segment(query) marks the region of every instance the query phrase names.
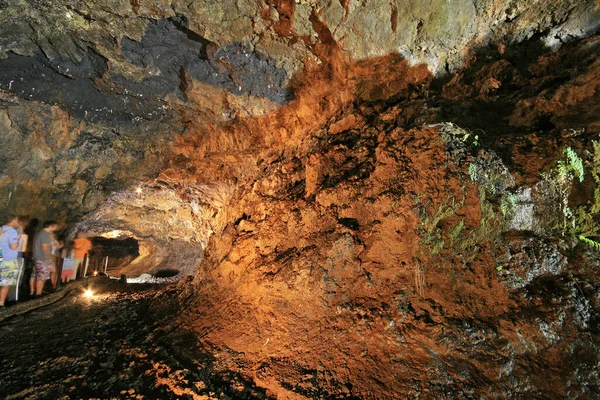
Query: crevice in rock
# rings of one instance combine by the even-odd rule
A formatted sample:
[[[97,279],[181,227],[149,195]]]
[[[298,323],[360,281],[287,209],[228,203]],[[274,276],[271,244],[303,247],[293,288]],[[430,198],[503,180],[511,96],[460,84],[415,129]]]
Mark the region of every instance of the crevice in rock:
[[[396,32],[398,23],[398,8],[396,3],[395,0],[393,0],[392,3],[392,7],[390,19],[391,28],[394,33]]]
[[[217,46],[216,44],[208,40],[197,33],[189,29],[189,23],[187,18],[183,14],[179,14],[175,17],[170,19],[177,28],[184,33],[185,33],[188,39],[196,41],[202,43],[203,47],[201,48],[200,53],[201,59],[208,60],[213,58],[215,50]]]

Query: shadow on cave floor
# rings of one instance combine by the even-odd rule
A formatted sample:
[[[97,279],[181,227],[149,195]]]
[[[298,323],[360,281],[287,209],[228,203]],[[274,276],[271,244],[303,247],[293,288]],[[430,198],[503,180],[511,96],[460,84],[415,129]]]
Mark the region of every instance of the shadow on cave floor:
[[[22,315],[9,318],[0,323],[0,357],[2,364],[0,371],[0,397],[13,399],[32,398],[119,398],[190,398],[201,395],[222,399],[266,398],[263,390],[252,387],[238,377],[218,375],[212,370],[213,358],[194,346],[195,338],[177,331],[178,327],[172,325],[177,309],[177,289],[160,285],[123,285],[105,278],[95,278],[89,282],[95,294],[91,299],[83,297],[80,291],[75,290],[58,302]],[[161,307],[154,308],[158,301]]]
[[[156,278],[167,278],[176,276],[180,274],[180,271],[175,269],[161,269],[152,275]]]

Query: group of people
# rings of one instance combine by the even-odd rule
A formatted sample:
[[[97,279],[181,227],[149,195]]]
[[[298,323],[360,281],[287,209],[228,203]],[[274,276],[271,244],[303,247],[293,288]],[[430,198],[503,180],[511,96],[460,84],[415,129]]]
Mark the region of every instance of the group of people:
[[[41,230],[35,234],[31,244],[26,229],[29,225],[29,218],[25,216],[19,217],[14,214],[8,214],[5,219],[0,238],[0,307],[4,307],[10,287],[19,285],[21,275],[27,266],[31,267],[29,286],[31,297],[41,296],[46,282],[50,280],[53,289],[56,289],[58,278],[58,267],[62,258],[69,259],[69,263],[65,262],[62,266],[61,273],[61,281],[65,283],[77,277],[77,273],[85,257],[92,248],[92,243],[87,237],[85,232],[78,232],[76,237],[70,246],[64,246],[64,241],[56,239],[57,221],[49,220],[44,223]]]

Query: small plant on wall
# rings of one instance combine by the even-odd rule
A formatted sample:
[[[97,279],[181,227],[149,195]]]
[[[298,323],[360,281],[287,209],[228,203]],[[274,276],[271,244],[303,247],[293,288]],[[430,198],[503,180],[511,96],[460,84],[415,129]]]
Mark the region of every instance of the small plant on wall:
[[[554,227],[560,229],[563,236],[569,232],[569,228],[575,228],[575,221],[573,212],[569,206],[568,201],[572,186],[576,177],[581,183],[584,178],[584,170],[582,160],[572,148],[568,147],[562,151],[566,158],[557,161],[557,167],[547,173],[542,173],[541,177],[551,197],[558,200],[558,209],[560,216],[560,224]]]
[[[600,143],[593,141],[594,153],[590,161],[586,162],[569,146],[563,150],[564,158],[557,162],[557,167],[549,172],[541,175],[543,180],[550,193],[557,201],[560,218],[560,223],[554,226],[559,229],[562,235],[574,235],[582,242],[600,251],[600,243],[591,238],[600,235],[600,227],[597,221],[597,216],[600,209]],[[587,204],[573,209],[567,204],[574,182],[584,182],[585,169],[589,170],[596,185],[593,200]]]
[[[598,223],[598,216],[600,212],[600,142],[596,141],[592,141],[593,147],[593,154],[591,160],[587,164],[587,168],[591,175],[596,185],[594,192],[594,198],[587,205],[579,207],[575,213],[575,226],[573,230],[579,240],[600,252],[600,242],[591,238],[600,236],[600,227]]]
[[[586,237],[582,235],[579,235],[579,239],[586,244],[590,246],[595,249],[595,250],[600,251],[600,243]]]

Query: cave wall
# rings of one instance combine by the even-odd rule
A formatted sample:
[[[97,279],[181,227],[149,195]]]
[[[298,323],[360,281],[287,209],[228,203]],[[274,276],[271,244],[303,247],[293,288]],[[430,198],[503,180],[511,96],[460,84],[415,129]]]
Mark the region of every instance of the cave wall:
[[[19,214],[27,214],[40,219],[53,219],[72,222],[97,208],[111,192],[120,190],[129,185],[146,180],[160,170],[164,156],[155,147],[165,146],[165,141],[160,137],[150,137],[138,134],[122,134],[118,131],[76,119],[63,108],[36,102],[27,102],[10,95],[3,95],[4,108],[0,109],[2,158],[3,169],[1,186],[2,190],[3,208]]]
[[[479,188],[468,176],[468,160],[455,161],[436,128],[405,130],[395,127],[394,109],[383,112],[377,129],[367,123],[338,134],[323,133],[285,160],[267,165],[255,184],[231,205],[237,217],[211,240],[195,280],[197,297],[190,302],[192,313],[180,318],[205,346],[213,348],[222,370],[237,372],[280,398],[354,395],[358,398],[437,397],[451,392],[454,396],[503,396],[578,397],[596,394],[595,366],[598,361],[598,253],[574,242],[553,236],[516,233],[500,223],[488,226],[490,216],[503,217],[498,203],[492,213],[481,208]],[[453,211],[436,222],[430,221],[446,207]],[[444,233],[437,239],[431,238],[438,230]],[[457,226],[464,226],[453,238]],[[434,250],[442,239],[442,249]]]
[[[509,397],[574,398],[597,395],[598,331],[598,252],[562,229],[562,199],[549,189],[542,174],[552,174],[569,146],[585,159],[585,180],[569,182],[569,204],[574,210],[579,206],[593,221],[593,235],[598,235],[598,178],[598,137],[595,83],[587,90],[586,82],[598,82],[597,36],[554,52],[537,51],[535,42],[484,59],[446,81],[433,80],[426,70],[409,66],[405,60],[378,59],[356,63],[326,85],[298,92],[296,101],[260,123],[274,136],[283,135],[286,146],[261,158],[258,173],[233,196],[227,211],[218,216],[227,220],[211,239],[195,279],[195,299],[189,302],[193,313],[180,320],[207,347],[212,348],[222,370],[238,372],[279,398],[344,397],[370,398]],[[386,71],[393,86],[377,87],[379,69]],[[524,108],[539,117],[522,118]],[[465,123],[469,130],[443,120]],[[547,100],[561,98],[553,108]]]
[[[141,256],[122,272],[136,274],[174,268],[195,276],[178,325],[214,353],[216,368],[241,374],[275,397],[437,398],[442,397],[595,397],[598,390],[598,254],[572,233],[559,232],[562,199],[545,187],[540,174],[553,171],[569,146],[585,159],[586,181],[569,185],[567,204],[574,207],[596,202],[593,141],[600,132],[598,34],[599,8],[596,1],[421,1],[413,2],[299,1],[246,2],[116,1],[0,1],[0,124],[3,153],[0,192],[7,211],[60,219],[68,228],[86,229],[95,235],[117,234],[141,241]]]

